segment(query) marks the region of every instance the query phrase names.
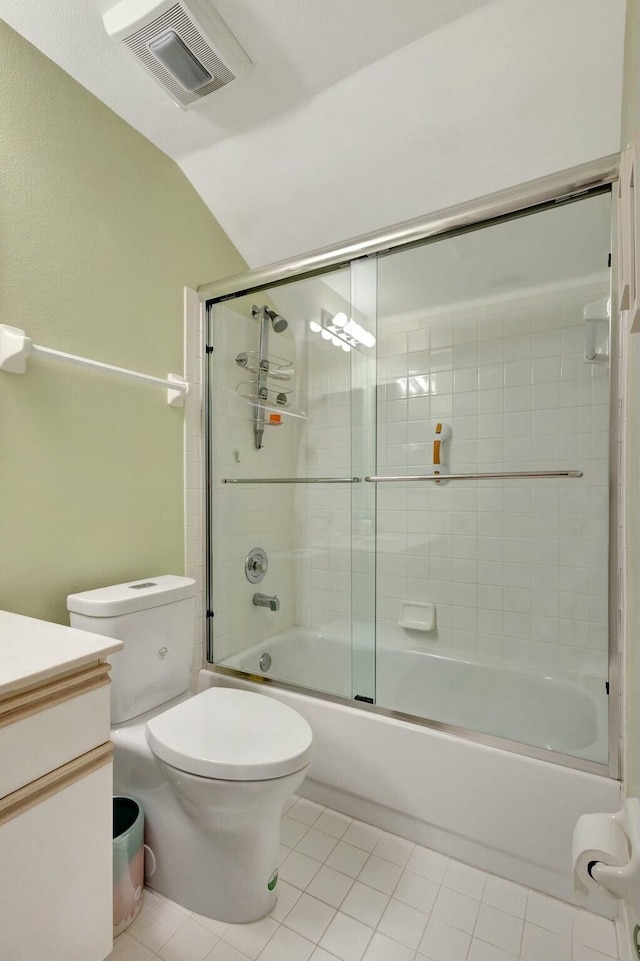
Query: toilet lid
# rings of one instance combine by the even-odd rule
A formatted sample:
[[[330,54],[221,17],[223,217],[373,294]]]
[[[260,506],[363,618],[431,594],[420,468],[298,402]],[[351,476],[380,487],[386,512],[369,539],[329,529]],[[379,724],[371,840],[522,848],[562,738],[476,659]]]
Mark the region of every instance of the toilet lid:
[[[230,688],[212,687],[147,721],[147,740],[152,751],[158,758],[183,771],[212,779],[247,781],[273,779],[299,771],[309,762],[311,755],[312,731],[305,719],[292,709],[271,697]]]

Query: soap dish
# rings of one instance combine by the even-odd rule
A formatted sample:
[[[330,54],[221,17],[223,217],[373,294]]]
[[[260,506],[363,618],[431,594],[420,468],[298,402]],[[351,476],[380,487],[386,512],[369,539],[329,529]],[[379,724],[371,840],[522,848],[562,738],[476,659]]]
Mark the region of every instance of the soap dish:
[[[427,632],[435,630],[435,606],[433,603],[411,602],[403,601],[401,604],[401,610],[398,624],[401,628],[417,631]]]

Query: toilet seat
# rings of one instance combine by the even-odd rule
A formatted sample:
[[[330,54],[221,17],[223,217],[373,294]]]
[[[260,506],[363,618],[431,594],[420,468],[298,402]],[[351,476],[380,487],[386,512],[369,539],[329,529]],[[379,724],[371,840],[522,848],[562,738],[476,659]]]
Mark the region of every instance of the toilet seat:
[[[206,778],[237,781],[257,781],[282,777],[299,771],[310,762],[312,743],[312,732],[307,722],[295,711],[274,699],[260,694],[223,687],[213,687],[182,702],[148,721],[146,727],[146,737],[152,752],[160,759],[180,770]]]

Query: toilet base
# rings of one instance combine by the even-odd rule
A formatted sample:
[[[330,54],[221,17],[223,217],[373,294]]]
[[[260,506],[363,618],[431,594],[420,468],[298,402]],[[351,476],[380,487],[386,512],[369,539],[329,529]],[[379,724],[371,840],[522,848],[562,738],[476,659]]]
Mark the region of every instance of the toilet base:
[[[281,804],[302,784],[307,768],[282,778],[255,782],[216,781],[197,777],[175,769],[156,758],[146,743],[143,724],[129,724],[111,732],[114,745],[114,792],[135,795],[145,810],[145,841],[152,848],[156,861],[155,872],[144,881],[152,889],[183,906],[212,919],[233,923],[245,923],[260,919],[273,910],[277,897],[277,881],[274,877],[279,859]]]

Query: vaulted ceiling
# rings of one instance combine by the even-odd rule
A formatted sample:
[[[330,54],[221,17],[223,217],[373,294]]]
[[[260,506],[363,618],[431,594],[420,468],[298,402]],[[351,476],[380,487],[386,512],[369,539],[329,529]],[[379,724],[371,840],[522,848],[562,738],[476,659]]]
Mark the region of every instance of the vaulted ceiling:
[[[107,36],[100,17],[114,0],[0,0],[0,16],[179,164],[251,266],[266,264],[610,153],[618,150],[625,0],[207,0],[223,18],[254,64],[247,74],[189,111],[180,111],[119,43]]]

